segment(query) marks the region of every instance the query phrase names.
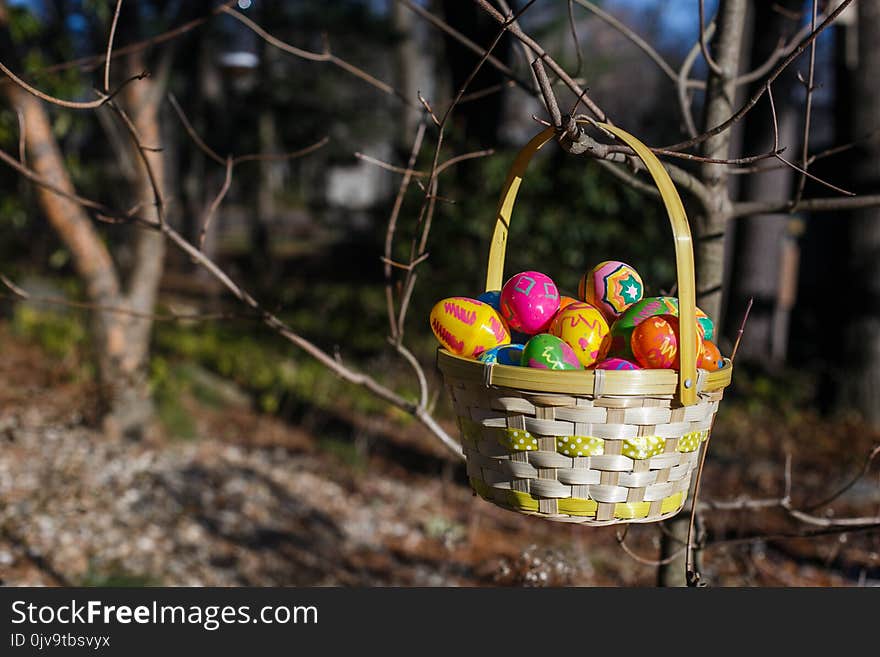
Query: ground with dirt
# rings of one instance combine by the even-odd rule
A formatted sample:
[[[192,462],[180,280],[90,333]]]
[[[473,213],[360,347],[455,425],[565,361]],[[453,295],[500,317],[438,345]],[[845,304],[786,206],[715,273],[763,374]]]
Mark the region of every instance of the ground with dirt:
[[[64,365],[0,326],[3,348],[0,375],[0,579],[4,585],[136,585],[547,586],[654,586],[661,533],[657,526],[634,526],[619,546],[620,528],[587,528],[531,519],[497,508],[473,496],[464,482],[462,469],[413,426],[398,431],[370,425],[370,418],[336,417],[335,424],[350,427],[349,438],[371,436],[354,460],[346,450],[331,449],[315,432],[254,411],[241,404],[210,408],[186,401],[197,422],[197,438],[182,440],[163,435],[142,443],[109,440],[93,425],[90,386],[69,375]],[[806,530],[778,510],[704,511],[709,544],[703,555],[703,575],[710,584],[726,586],[850,586],[880,581],[880,540],[876,529],[794,541],[778,535]],[[706,499],[773,496],[782,491],[784,454],[792,439],[809,440],[816,450],[799,450],[794,483],[819,498],[852,475],[878,436],[849,426],[849,457],[841,459],[827,430],[805,419],[790,429],[766,424],[756,430],[754,413],[734,406],[730,413],[722,406],[704,479]],[[837,513],[877,514],[880,501],[876,467],[834,507]],[[777,535],[756,541],[751,536],[763,532]]]

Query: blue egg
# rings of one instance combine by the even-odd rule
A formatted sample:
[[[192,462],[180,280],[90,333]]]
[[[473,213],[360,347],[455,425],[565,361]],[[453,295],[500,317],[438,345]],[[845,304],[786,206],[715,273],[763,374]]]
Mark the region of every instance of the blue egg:
[[[484,352],[480,355],[479,360],[485,363],[494,363],[504,365],[511,365],[520,366],[521,358],[525,345],[521,344],[508,344],[495,347]]]
[[[497,311],[500,312],[500,297],[501,293],[500,289],[495,291],[488,291],[484,292],[477,297],[477,300],[488,304]]]

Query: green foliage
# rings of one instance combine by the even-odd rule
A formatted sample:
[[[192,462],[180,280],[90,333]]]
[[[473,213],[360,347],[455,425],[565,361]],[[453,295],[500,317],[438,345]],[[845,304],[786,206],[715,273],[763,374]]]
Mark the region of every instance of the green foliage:
[[[87,344],[88,340],[87,327],[83,325],[81,319],[71,314],[64,314],[26,303],[20,303],[15,305],[12,317],[12,327],[15,334],[33,341],[39,345],[50,355],[62,360],[78,357]]]

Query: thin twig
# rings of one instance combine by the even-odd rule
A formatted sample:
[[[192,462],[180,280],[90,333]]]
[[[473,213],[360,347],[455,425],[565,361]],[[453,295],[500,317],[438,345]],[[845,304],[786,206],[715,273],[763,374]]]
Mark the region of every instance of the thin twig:
[[[13,82],[32,95],[48,103],[69,109],[84,110],[92,110],[107,104],[130,83],[144,79],[149,74],[145,72],[131,77],[124,81],[111,94],[99,93],[99,98],[92,101],[71,101],[50,95],[32,86],[19,77],[0,61],[0,70]]]
[[[399,334],[395,313],[392,274],[392,253],[394,236],[400,211],[402,207],[403,200],[413,175],[413,168],[420,152],[426,128],[425,121],[420,121],[409,157],[406,169],[398,189],[389,219],[386,231],[384,254],[385,268],[384,267],[386,306],[389,322],[389,334],[395,340]]]
[[[808,76],[806,83],[806,92],[804,122],[802,145],[802,170],[799,178],[794,201],[795,208],[803,196],[807,175],[810,132],[814,84],[816,49],[815,40],[810,46],[810,58]],[[817,0],[812,0],[811,7],[811,29],[815,29],[817,10]]]
[[[805,511],[814,511],[835,501],[850,489],[869,472],[871,465],[876,457],[880,454],[880,444],[870,452],[866,458],[862,468],[860,472],[854,475],[852,479],[832,494],[818,502],[806,507]]]
[[[660,68],[662,72],[674,82],[677,80],[677,74],[669,64],[649,43],[624,23],[592,2],[585,0],[574,0],[579,5],[592,13],[638,47]]]
[[[639,563],[645,565],[655,567],[669,564],[679,558],[684,551],[685,547],[680,548],[671,555],[661,560],[647,558],[638,554],[627,545],[625,541],[626,537],[626,530],[622,531],[618,530],[616,533],[616,539],[618,544],[627,555]]]
[[[396,97],[409,106],[416,106],[415,102],[407,97],[401,92],[387,83],[382,81],[360,68],[333,54],[328,47],[324,52],[317,53],[299,48],[281,40],[271,34],[251,19],[229,7],[221,6],[219,10],[240,22],[269,44],[285,52],[309,61],[329,63],[349,73],[382,92]]]
[[[742,321],[738,330],[737,335],[731,354],[730,362],[734,361],[743,335],[748,318],[754,302],[754,298],[750,297],[748,304],[744,313]]]
[[[754,106],[765,92],[768,87],[827,27],[831,25],[840,14],[851,4],[853,0],[842,0],[835,10],[814,30],[802,40],[798,44],[771,73],[764,84],[749,98],[739,110],[719,124],[696,137],[664,147],[668,150],[680,151],[697,145],[719,134],[742,119]]]
[[[173,93],[169,92],[168,98],[171,105],[188,135],[200,150],[217,163],[225,166],[226,159],[222,157],[215,151],[209,147],[195,130]]]
[[[110,70],[113,48],[114,38],[122,4],[122,0],[117,0],[109,34],[106,52],[106,60],[104,70],[104,83],[103,90],[105,93],[109,93]]]
[[[551,68],[554,73],[577,97],[581,97],[581,101],[598,120],[608,122],[607,116],[566,71],[551,57],[547,53],[543,47],[527,34],[517,25],[513,23],[486,0],[474,0],[476,4],[507,30],[528,47]]]
[[[568,17],[570,32],[575,50],[577,65],[573,76],[577,77],[580,75],[583,68],[583,58],[573,10],[573,0],[568,0],[567,5],[568,13]]]
[[[232,181],[232,176],[234,164],[232,157],[227,157],[225,167],[225,171],[224,180],[218,193],[209,205],[202,223],[202,226],[199,237],[199,249],[204,249],[204,245],[212,220],[229,189]]]
[[[705,25],[704,8],[704,0],[698,0],[699,10],[699,43],[702,54],[710,70],[716,75],[720,77],[725,77],[726,73],[714,60],[710,55],[706,40],[704,25]]]
[[[676,77],[676,86],[680,110],[685,123],[688,136],[692,138],[697,136],[698,132],[696,126],[693,115],[687,82],[690,74],[690,71],[697,57],[700,53],[700,45],[698,40],[685,57]],[[715,30],[715,23],[714,20],[705,28],[705,34],[706,38],[711,38]]]
[[[354,156],[359,159],[368,163],[373,164],[385,170],[400,174],[421,178],[429,177],[432,172],[396,166],[372,156],[359,152],[355,152]],[[463,161],[489,156],[494,154],[494,149],[486,149],[462,154],[451,158],[438,166],[436,173],[438,175],[450,167]]]
[[[394,0],[405,6],[440,30],[453,38],[465,47],[480,56],[485,55],[485,50],[463,34],[435,15],[428,11],[412,0]],[[521,78],[508,66],[492,54],[486,60],[514,84],[518,86],[530,94],[536,94],[535,88]]]

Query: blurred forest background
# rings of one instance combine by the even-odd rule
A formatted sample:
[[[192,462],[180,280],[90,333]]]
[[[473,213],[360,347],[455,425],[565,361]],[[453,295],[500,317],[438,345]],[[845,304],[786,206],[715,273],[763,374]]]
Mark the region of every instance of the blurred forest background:
[[[9,0],[0,3],[0,150],[0,440],[0,579],[6,585],[654,585],[668,546],[658,526],[590,529],[535,521],[495,508],[471,495],[462,463],[425,427],[428,416],[453,437],[456,429],[433,359],[436,345],[426,320],[440,297],[480,294],[498,194],[514,154],[549,118],[520,41],[507,33],[496,41],[491,60],[472,73],[501,27],[479,3],[463,0],[277,0],[121,2],[101,0]],[[877,585],[880,581],[880,332],[880,70],[880,1],[856,0],[772,81],[773,115],[766,94],[726,133],[724,164],[663,158],[702,181],[705,198],[682,191],[698,240],[698,302],[719,324],[721,352],[729,357],[750,298],[754,302],[709,449],[701,499],[701,569],[707,582],[725,586]],[[727,118],[763,88],[777,65],[841,2],[721,0],[705,2],[706,49],[735,63],[726,83],[701,54],[698,0],[536,1],[523,11],[518,23],[622,126],[653,147],[689,138],[685,105],[700,134]],[[620,259],[637,267],[651,296],[675,285],[673,245],[662,206],[620,177],[630,173],[549,145],[528,171],[511,231],[506,271],[544,270],[572,297],[583,272],[604,259]],[[367,374],[387,393],[419,401],[406,408],[327,365]],[[425,107],[439,119],[468,82],[444,125],[440,164],[465,155],[431,176],[439,129]],[[706,96],[725,83],[727,109],[710,108]],[[406,307],[389,332],[388,293]],[[259,309],[224,284],[218,270],[259,301]],[[111,25],[115,26],[113,67],[104,68]],[[564,113],[577,97],[556,81]],[[704,198],[722,199],[729,204],[710,217]],[[430,233],[420,246],[427,204],[431,206]],[[739,33],[729,22],[736,10],[744,11]],[[214,273],[181,240],[216,265]],[[674,81],[683,65],[690,87]]]

